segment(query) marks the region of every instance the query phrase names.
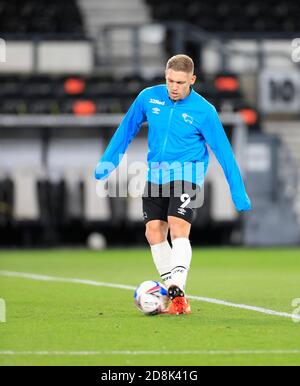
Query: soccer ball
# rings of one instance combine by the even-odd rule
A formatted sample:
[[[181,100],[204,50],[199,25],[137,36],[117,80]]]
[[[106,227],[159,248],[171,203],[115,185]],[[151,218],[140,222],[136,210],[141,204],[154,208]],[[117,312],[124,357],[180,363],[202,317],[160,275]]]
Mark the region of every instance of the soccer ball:
[[[162,284],[156,281],[148,280],[140,284],[136,289],[134,295],[135,304],[140,311],[147,315],[156,315],[164,312],[166,309],[169,301],[168,294],[166,287]]]

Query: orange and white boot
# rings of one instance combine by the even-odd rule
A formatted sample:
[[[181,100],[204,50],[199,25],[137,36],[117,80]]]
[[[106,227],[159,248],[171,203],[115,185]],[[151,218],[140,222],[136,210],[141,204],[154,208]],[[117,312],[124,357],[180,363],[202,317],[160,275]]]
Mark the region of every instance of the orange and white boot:
[[[168,314],[178,315],[181,314],[190,314],[191,312],[191,308],[189,302],[189,300],[185,297],[184,293],[179,287],[175,285],[171,285],[168,290],[168,295],[171,301],[167,311]]]

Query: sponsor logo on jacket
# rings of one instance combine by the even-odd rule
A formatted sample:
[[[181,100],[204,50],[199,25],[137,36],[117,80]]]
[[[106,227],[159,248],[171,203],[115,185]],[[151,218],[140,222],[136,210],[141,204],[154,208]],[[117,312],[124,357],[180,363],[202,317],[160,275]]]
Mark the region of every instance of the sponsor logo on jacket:
[[[152,98],[148,101],[152,104],[157,104],[163,106],[164,106],[166,102],[164,101],[162,101],[155,99]]]

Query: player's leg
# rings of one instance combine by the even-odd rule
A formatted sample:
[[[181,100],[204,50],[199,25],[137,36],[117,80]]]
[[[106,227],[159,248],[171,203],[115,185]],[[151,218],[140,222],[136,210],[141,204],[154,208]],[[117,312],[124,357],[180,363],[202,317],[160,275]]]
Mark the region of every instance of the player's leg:
[[[192,255],[192,250],[189,238],[191,228],[191,224],[185,220],[174,216],[168,216],[168,223],[169,225],[172,243],[171,262],[171,274],[172,278],[171,283],[179,287],[183,292],[185,289],[188,272],[189,271]]]
[[[158,220],[153,220],[146,223],[146,230],[145,234],[148,242],[150,246],[153,259],[155,265],[164,284],[168,287],[170,283],[170,267],[171,251],[171,247],[167,239],[168,231],[168,223],[164,221]]]
[[[179,314],[184,313],[191,313],[189,303],[185,297],[185,288],[188,274],[190,267],[192,255],[192,250],[189,238],[191,228],[191,224],[194,217],[194,209],[184,204],[188,197],[191,202],[192,193],[185,191],[186,190],[181,191],[179,186],[180,195],[176,189],[178,188],[175,181],[173,194],[171,194],[168,211],[168,221],[172,243],[171,260],[171,276],[170,285],[168,289],[169,295],[172,302],[169,308],[169,313]]]
[[[170,276],[170,264],[171,248],[167,239],[168,233],[167,210],[168,212],[168,198],[158,197],[152,197],[148,193],[151,187],[151,183],[147,183],[143,197],[143,212],[146,229],[145,235],[150,247],[154,263],[165,285],[168,287]]]
[[[183,181],[173,181],[168,210],[168,223],[169,225],[172,244],[171,263],[172,267],[171,271],[172,279],[172,283],[178,286],[183,291],[185,290],[186,282],[192,256],[192,250],[189,238],[192,223],[195,213],[193,206],[196,192],[194,184]]]
[[[168,294],[171,301],[168,310],[168,314],[187,314],[191,313],[190,305],[185,296],[185,289],[187,278],[192,256],[192,251],[189,239],[189,236],[191,228],[191,224],[185,220],[174,216],[168,216],[168,223],[169,225],[172,243],[171,257],[170,258],[171,262],[170,266],[171,266],[170,284],[168,288]]]
[[[170,231],[170,235],[172,242],[176,239],[179,238],[189,238],[190,233],[191,229],[191,223],[181,218],[170,215],[168,217],[168,224]]]
[[[146,223],[146,225],[145,236],[150,246],[160,244],[166,241],[167,240],[168,230],[168,224],[166,221],[158,220],[151,220]]]

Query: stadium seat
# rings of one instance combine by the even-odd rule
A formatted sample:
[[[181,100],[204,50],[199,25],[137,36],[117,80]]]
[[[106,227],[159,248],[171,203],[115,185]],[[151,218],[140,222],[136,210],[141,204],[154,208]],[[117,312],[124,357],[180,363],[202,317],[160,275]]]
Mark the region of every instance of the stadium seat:
[[[13,181],[9,178],[4,178],[0,180],[0,227],[7,227],[10,222],[12,218],[13,208],[13,198],[14,190]]]
[[[82,99],[74,101],[72,108],[73,115],[82,116],[94,115],[96,112],[96,107],[95,103],[91,100],[85,100]]]
[[[95,165],[96,165],[104,148],[101,139],[74,137],[71,138],[51,138],[49,145],[48,158],[47,162],[49,167],[50,173],[49,178],[51,182],[63,180],[65,184],[66,203],[69,202],[66,206],[65,218],[69,221],[79,217],[84,220],[89,221],[98,219],[99,221],[107,216],[107,212],[110,216],[109,205],[106,199],[102,203],[95,194],[96,188],[96,183],[93,177]],[[73,201],[72,205],[69,201]]]
[[[13,217],[14,221],[19,222],[35,222],[40,219],[40,215],[38,201],[37,183],[38,175],[37,169],[34,167],[21,167],[16,169],[12,172],[12,176],[14,183],[14,192],[13,213]]]
[[[120,172],[120,176],[127,176],[127,188],[129,194],[126,201],[127,207],[126,220],[129,222],[142,222],[142,199],[141,199],[144,188],[144,182],[146,179],[148,166],[147,165],[147,150],[148,152],[147,138],[138,138],[133,142],[131,143],[128,149],[127,154],[127,161],[128,171],[124,169],[124,173]],[[119,182],[122,183],[122,180]]]
[[[57,114],[59,111],[59,106],[56,100],[46,99],[35,99],[28,101],[26,104],[27,108],[27,112],[30,114]]]
[[[1,2],[0,14],[1,32],[6,33],[11,33],[25,35],[35,33],[47,35],[48,34],[58,34],[65,33],[75,34],[78,36],[84,34],[83,20],[76,1],[74,0],[63,2],[56,0],[49,2],[42,0],[25,0],[21,2],[14,0],[5,0]]]
[[[84,93],[86,86],[85,82],[83,79],[76,77],[70,77],[64,81],[64,90],[67,95],[80,95]]]
[[[162,3],[156,0],[147,0],[149,5],[154,19],[163,21],[170,20],[179,20],[194,24],[207,31],[226,32],[298,32],[300,27],[298,3],[296,0],[276,1],[269,0],[262,2],[255,0],[251,0],[242,6],[239,0],[233,0],[220,2],[216,0],[212,0],[208,2],[196,0],[188,0],[183,3],[167,0]]]
[[[40,241],[43,245],[50,246],[55,245],[62,238],[62,228],[67,221],[66,206],[68,198],[66,192],[65,182],[62,180],[50,181],[46,179],[39,179],[37,183],[38,201],[40,212],[40,222],[42,230],[42,238]]]
[[[0,94],[2,100],[0,104],[0,113],[7,114],[65,114],[88,115],[106,113],[125,113],[141,90],[150,86],[165,83],[164,77],[158,76],[151,79],[146,79],[134,74],[116,78],[109,76],[93,74],[83,77],[75,74],[69,77],[61,76],[33,75],[29,76],[16,76],[0,77]],[[236,105],[245,105],[239,81],[235,74],[225,73],[213,77],[200,74],[194,87],[196,91],[206,98],[220,110],[225,101],[232,104],[231,111],[233,111]]]
[[[86,222],[91,223],[107,223],[112,220],[112,216],[110,198],[105,196],[106,189],[105,185],[107,181],[100,181],[96,182],[91,176],[93,173],[93,169],[87,169],[84,175],[82,180],[83,184],[83,220]],[[96,188],[99,195],[95,194]]]
[[[43,172],[42,157],[42,144],[39,139],[29,138],[2,138],[0,142],[0,174],[9,175],[13,183],[14,188],[13,201],[13,211],[12,215],[15,222],[38,222],[40,218],[40,215],[38,203],[38,195],[36,186],[38,178],[41,178]],[[18,152],[14,150],[18,148]]]

